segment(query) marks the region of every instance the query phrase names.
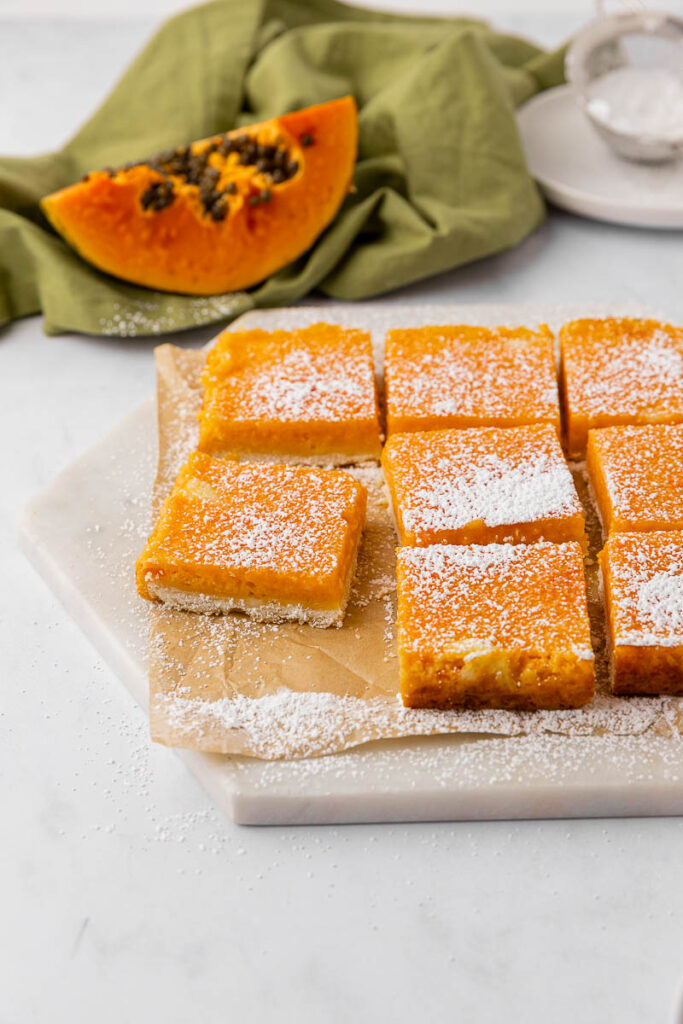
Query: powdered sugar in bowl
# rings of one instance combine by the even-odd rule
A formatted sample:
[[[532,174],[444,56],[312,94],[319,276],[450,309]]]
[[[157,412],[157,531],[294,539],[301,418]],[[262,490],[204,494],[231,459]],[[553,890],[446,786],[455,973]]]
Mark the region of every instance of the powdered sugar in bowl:
[[[587,115],[599,133],[618,154],[632,160],[655,163],[673,159],[683,154],[683,19],[661,12],[638,10],[599,17],[579,33],[570,47],[566,59],[566,75]]]

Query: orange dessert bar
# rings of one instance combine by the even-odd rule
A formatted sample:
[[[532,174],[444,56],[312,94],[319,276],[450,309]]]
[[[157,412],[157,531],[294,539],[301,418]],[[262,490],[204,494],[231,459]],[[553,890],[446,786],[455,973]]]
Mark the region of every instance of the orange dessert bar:
[[[560,431],[560,413],[556,374],[553,337],[545,326],[538,329],[452,325],[393,330],[387,333],[385,367],[387,419],[387,434],[452,427],[513,426],[534,423],[551,423]]]
[[[404,547],[398,549],[398,645],[401,692],[404,706],[419,708],[485,707],[530,710],[580,707],[593,697],[594,671],[581,547],[577,543],[555,544],[543,541],[530,545],[512,545]]]
[[[620,533],[610,537],[600,556],[606,598],[608,639],[610,648],[613,692],[622,695],[645,694],[683,694],[683,533],[672,532]]]
[[[683,529],[683,425],[657,425],[611,427],[590,431],[587,450],[587,466],[593,490],[605,533],[620,532]]]
[[[205,612],[242,611],[260,621],[297,620],[319,626],[341,625],[347,602],[365,516],[366,490],[347,472],[306,467],[221,461],[201,453],[194,453],[178,476],[172,491],[162,506],[158,521],[136,566],[137,589],[143,598],[162,601],[180,609]]]
[[[294,331],[224,331],[209,353],[203,375],[204,398],[200,418],[199,449],[214,456],[244,458],[251,461],[298,462],[313,464],[341,464],[380,458],[381,448],[378,407],[370,333],[322,323]]]
[[[582,507],[554,427],[546,423],[514,428],[479,428],[392,434],[383,450],[382,463],[391,495],[400,542],[405,545],[456,544],[482,544],[494,542],[530,543],[542,539],[558,542],[575,540],[583,544],[585,524]]]
[[[623,424],[674,423],[683,422],[683,329],[648,319],[608,318],[604,319],[580,319],[564,325],[560,330],[561,358],[561,384],[569,454],[579,458],[585,451],[589,429]]]

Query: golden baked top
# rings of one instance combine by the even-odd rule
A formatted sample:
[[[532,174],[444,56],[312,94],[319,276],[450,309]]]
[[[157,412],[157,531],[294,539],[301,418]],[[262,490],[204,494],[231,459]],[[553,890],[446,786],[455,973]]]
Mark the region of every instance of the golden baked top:
[[[529,545],[492,544],[481,546],[459,546],[403,547],[397,551],[397,575],[399,594],[399,647],[423,657],[449,652],[468,652],[519,649],[570,653],[579,658],[592,659],[582,555],[579,543],[557,544],[543,541]]]
[[[209,352],[203,376],[204,400],[200,418],[200,449],[209,453],[250,452],[287,452],[302,454],[346,453],[379,455],[380,443],[378,407],[370,333],[322,323],[297,330],[268,332],[263,330],[224,331]]]
[[[175,585],[217,594],[226,583],[271,583],[278,578],[278,596],[306,600],[324,584],[342,588],[363,522],[367,491],[347,472],[292,466],[241,463],[214,459],[202,453],[194,453],[180,472],[173,489],[163,505],[156,526],[138,563],[138,590],[148,598],[147,584],[162,580],[173,569]]]
[[[622,533],[611,536],[601,554],[602,569],[605,575],[609,598],[610,616],[614,642],[621,646],[683,646],[683,533],[663,531],[647,533]]]
[[[445,427],[508,426],[540,422],[554,423],[559,429],[560,418],[553,339],[546,326],[537,329],[448,325],[392,330],[387,333],[385,367],[388,433]]]
[[[578,452],[585,443],[587,429],[592,426],[653,422],[678,422],[683,420],[683,329],[651,319],[607,318],[603,319],[579,319],[566,324],[560,330],[563,384],[569,423],[570,449]]]
[[[655,528],[678,527],[683,521],[683,425],[653,425],[608,427],[589,431],[588,464],[594,488],[607,528],[640,529],[649,523]]]
[[[490,527],[536,522],[540,520],[582,517],[582,508],[554,427],[547,423],[521,427],[454,429],[391,435],[384,448],[383,463],[394,500],[397,520],[405,542],[421,544],[438,532],[459,530],[471,523],[480,522]]]

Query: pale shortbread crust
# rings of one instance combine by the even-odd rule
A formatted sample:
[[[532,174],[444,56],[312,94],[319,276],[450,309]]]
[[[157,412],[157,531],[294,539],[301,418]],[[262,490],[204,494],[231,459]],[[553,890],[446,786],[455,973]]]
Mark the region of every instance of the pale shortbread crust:
[[[303,605],[274,601],[261,601],[255,598],[220,597],[163,585],[148,580],[148,589],[153,598],[174,609],[205,614],[219,614],[231,612],[242,612],[255,621],[274,623],[293,621],[321,628],[340,627],[343,621],[355,573],[362,534],[360,533],[347,577],[343,596],[339,605],[330,609],[318,609]]]

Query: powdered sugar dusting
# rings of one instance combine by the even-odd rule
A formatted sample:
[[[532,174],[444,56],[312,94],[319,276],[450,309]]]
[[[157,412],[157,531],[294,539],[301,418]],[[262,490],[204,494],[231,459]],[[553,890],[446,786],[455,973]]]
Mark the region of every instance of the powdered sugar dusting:
[[[401,548],[397,555],[400,615],[399,620],[399,649],[416,653],[472,650],[476,652],[498,649],[520,648],[573,653],[584,660],[593,658],[586,607],[582,558],[578,543],[558,544],[541,542],[532,546],[501,544],[461,546],[435,545],[425,548]]]
[[[99,332],[106,336],[127,337],[155,336],[167,333],[228,320],[251,308],[254,302],[247,292],[227,293],[223,295],[197,297],[148,292],[144,298],[135,295],[136,289],[121,285],[120,290],[125,292],[120,301],[112,303],[110,308],[98,321]]]
[[[295,331],[224,332],[210,351],[204,375],[205,407],[202,416],[203,423],[220,431],[223,423],[227,429],[234,424],[267,423],[338,424],[344,421],[375,423],[378,431],[375,390],[375,378],[369,333],[327,324],[315,324]]]
[[[598,474],[602,475],[614,516],[622,529],[640,529],[644,523],[654,527],[665,524],[673,526],[683,521],[683,491],[681,487],[681,466],[683,462],[683,424],[646,424],[604,428],[594,433],[591,442],[598,467]]]
[[[617,644],[629,646],[683,646],[683,538],[674,533],[619,534],[609,541],[608,551],[612,613]]]
[[[653,786],[647,787],[639,806],[624,798],[624,790],[632,783],[650,781],[662,794],[668,784],[683,780],[683,746],[673,728],[657,731],[653,728],[626,738],[621,734],[585,735],[573,731],[570,735],[537,732],[507,736],[414,737],[389,744],[375,743],[344,753],[290,761],[254,761],[245,757],[231,760],[231,769],[240,781],[273,798],[275,804],[280,795],[321,793],[322,816],[331,807],[330,794],[362,792],[401,794],[421,789],[426,796],[463,793],[473,795],[470,813],[476,816],[540,816],[577,814],[573,798],[577,783],[584,798],[589,793],[602,794],[607,783],[622,801],[621,813],[652,813]],[[562,799],[538,801],[533,787],[562,792]],[[497,814],[491,815],[490,798],[497,804]],[[519,797],[524,793],[529,795],[522,810]]]
[[[390,331],[387,340],[387,405],[389,417],[439,417],[447,420],[454,417],[476,423],[511,422],[554,422],[560,419],[552,340],[549,334],[531,331],[444,326],[439,328]]]
[[[683,415],[683,335],[680,330],[664,326],[655,321],[616,318],[612,320],[580,320],[567,325],[561,333],[563,347],[569,403],[572,410],[594,416],[600,414],[637,415],[647,411],[662,413],[675,411]]]
[[[154,695],[151,709],[152,723],[158,715],[162,718],[175,746],[203,746],[211,736],[209,749],[237,752],[242,750],[254,756],[269,759],[314,757],[339,751],[384,736],[422,736],[449,733],[544,737],[550,734],[578,737],[604,731],[624,735],[642,735],[652,728],[664,712],[674,715],[677,702],[672,698],[634,698],[627,701],[601,694],[586,708],[575,710],[519,712],[485,710],[425,711],[404,709],[399,699],[363,698],[320,692],[299,692],[283,688],[274,693],[259,697],[236,696],[209,701],[179,693]]]
[[[668,573],[659,573],[642,584],[638,597],[638,613],[644,619],[653,623],[654,631],[661,635],[683,642],[683,575],[672,575]]]
[[[148,557],[152,566],[148,579],[165,579],[166,571],[157,572],[156,564],[178,566],[187,574],[194,565],[233,572],[238,569],[293,573],[301,580],[320,579],[337,573],[348,540],[350,519],[360,528],[364,493],[347,473],[302,467],[223,462],[195,452],[182,473],[156,530],[151,539]]]
[[[367,386],[374,376],[371,365],[359,352],[344,357],[344,376],[329,364],[323,365],[307,351],[298,350],[284,353],[277,375],[269,368],[260,370],[251,377],[251,389],[243,394],[243,404],[236,414],[237,419],[251,419],[255,417],[295,422],[313,419],[336,422],[342,417],[356,411],[361,404],[368,403],[371,416],[374,402],[372,390]]]
[[[491,527],[535,522],[581,515],[581,505],[553,427],[548,426],[522,428],[439,431],[392,436],[385,449],[384,458],[395,492],[397,505],[403,527],[414,535],[419,543],[427,532],[456,530],[479,520]]]
[[[543,456],[524,467],[511,467],[497,456],[489,456],[478,465],[471,466],[470,471],[456,478],[452,476],[454,466],[446,460],[439,461],[437,468],[443,476],[440,482],[414,492],[414,504],[404,512],[404,520],[411,529],[421,526],[431,529],[454,529],[479,519],[492,526],[560,517],[576,510],[576,500],[572,500],[571,478],[567,470],[552,464]]]

